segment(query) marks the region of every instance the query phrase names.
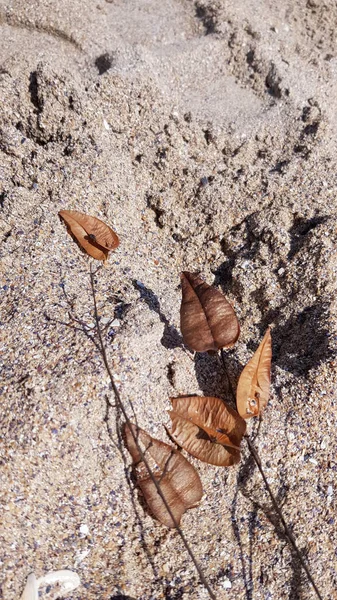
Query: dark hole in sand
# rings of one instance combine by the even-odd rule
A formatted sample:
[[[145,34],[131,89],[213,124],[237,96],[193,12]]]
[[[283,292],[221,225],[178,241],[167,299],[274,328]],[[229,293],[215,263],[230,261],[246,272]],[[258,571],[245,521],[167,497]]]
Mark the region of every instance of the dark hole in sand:
[[[104,53],[96,58],[95,63],[96,68],[98,69],[99,75],[101,75],[108,71],[112,66],[113,62],[113,58],[111,54],[107,53]]]

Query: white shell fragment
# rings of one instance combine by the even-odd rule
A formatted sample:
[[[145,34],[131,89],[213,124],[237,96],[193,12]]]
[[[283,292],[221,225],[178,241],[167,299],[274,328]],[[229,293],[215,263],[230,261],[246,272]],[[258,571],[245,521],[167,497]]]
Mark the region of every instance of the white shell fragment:
[[[38,587],[35,575],[36,574],[32,573],[27,577],[27,582],[25,588],[21,597],[21,600],[38,600]]]
[[[79,530],[82,535],[88,535],[89,533],[89,529],[88,525],[84,524],[81,524]]]
[[[222,587],[225,589],[231,589],[232,585],[229,579],[227,578],[225,578],[222,583]]]
[[[37,581],[34,573],[31,573],[28,577],[26,586],[20,600],[38,600],[38,590],[41,585],[49,585],[60,584],[60,589],[58,592],[59,599],[80,586],[80,579],[76,572],[68,570],[60,570],[58,571],[52,571],[41,577]]]

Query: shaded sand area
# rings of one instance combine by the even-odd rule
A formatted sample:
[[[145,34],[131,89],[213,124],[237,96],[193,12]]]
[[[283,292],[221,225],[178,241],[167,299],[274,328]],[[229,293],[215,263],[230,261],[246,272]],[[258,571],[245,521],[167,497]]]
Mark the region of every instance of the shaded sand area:
[[[215,283],[232,302],[241,323],[241,335],[227,362],[233,384],[270,324],[273,330],[273,393],[259,430],[249,423],[269,481],[325,600],[337,598],[336,458],[337,210],[336,189],[337,7],[335,1],[209,0],[58,0],[0,0],[0,59],[1,357],[0,587],[4,600],[18,600],[29,572],[40,576],[48,570],[74,569],[82,583],[69,599],[192,599],[208,598],[176,532],[157,524],[146,512],[130,480],[130,459],[119,440],[120,419],[104,367],[94,342],[94,322],[88,260],[72,242],[56,213],[70,208],[98,216],[117,230],[122,244],[95,276],[98,304],[111,366],[125,404],[132,400],[139,424],[156,437],[168,441],[162,424],[168,425],[169,396],[197,393],[229,398],[224,374],[217,357],[185,351],[179,331],[180,270],[200,271],[209,283]],[[199,507],[185,514],[181,525],[217,598],[241,600],[312,600],[315,596],[283,534],[259,475],[245,445],[240,465],[225,470],[192,460],[202,479],[205,494]]]

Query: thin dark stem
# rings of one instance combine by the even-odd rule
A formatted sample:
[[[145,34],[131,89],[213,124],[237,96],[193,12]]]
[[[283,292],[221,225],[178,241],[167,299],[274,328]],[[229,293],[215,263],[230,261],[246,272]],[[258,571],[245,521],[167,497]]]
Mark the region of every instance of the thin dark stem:
[[[99,322],[94,282],[94,275],[92,270],[92,266],[90,263],[90,275],[94,306],[94,313],[101,354],[103,362],[109,376],[116,401],[128,426],[142,460],[157,491],[185,547],[188,554],[193,562],[202,583],[206,589],[211,599],[216,600],[216,597],[207,581],[189,544],[172,511],[165,497],[157,480],[154,475],[144,454],[140,446],[136,435],[134,434],[131,422],[128,416],[121,398],[108,362],[105,346],[103,340]]]
[[[283,526],[285,534],[292,546],[308,578],[314,589],[319,600],[323,600],[323,598],[315,583],[308,567],[302,556],[300,551],[296,543],[294,536],[291,531],[286,522],[281,509],[271,489],[262,467],[261,461],[257,451],[249,438],[248,433],[244,436],[251,454],[252,455],[259,470],[267,490],[270,496],[274,509],[278,516]],[[235,402],[235,395],[231,381],[227,370],[224,351],[221,348],[221,357],[225,372],[227,377],[229,388]]]

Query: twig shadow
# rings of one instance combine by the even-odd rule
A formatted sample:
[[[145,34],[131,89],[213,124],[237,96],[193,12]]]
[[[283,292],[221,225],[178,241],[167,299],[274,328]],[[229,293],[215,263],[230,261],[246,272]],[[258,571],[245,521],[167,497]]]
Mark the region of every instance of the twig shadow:
[[[132,470],[130,470],[124,444],[123,435],[123,429],[124,423],[122,420],[122,414],[119,405],[111,405],[108,396],[106,396],[106,411],[104,416],[104,420],[110,440],[118,451],[123,461],[125,478],[129,489],[130,498],[137,526],[139,531],[140,543],[149,561],[155,580],[159,581],[157,569],[152,555],[145,537],[145,530],[143,526],[143,520],[138,508],[138,494],[139,494],[132,476]],[[115,441],[113,433],[109,424],[110,420],[110,414],[112,409],[114,409],[115,424],[117,437],[117,442]]]
[[[110,600],[136,600],[136,599],[126,595],[122,594],[115,594],[108,599]]]
[[[231,507],[231,521],[233,529],[233,532],[239,548],[239,553],[242,571],[242,577],[245,589],[246,599],[249,600],[253,600],[253,593],[254,589],[252,573],[253,563],[253,551],[252,532],[249,527],[249,541],[250,545],[248,561],[248,566],[247,568],[245,557],[244,550],[241,538],[240,529],[236,514],[238,497],[241,485],[246,482],[254,471],[256,467],[253,457],[249,455],[246,461],[241,464],[237,478],[237,484]]]
[[[289,550],[291,555],[291,561],[290,568],[291,574],[289,599],[294,600],[300,600],[302,588],[302,567],[295,551],[289,543],[288,537],[285,533],[278,516],[270,505],[264,504],[252,499],[251,491],[248,488],[248,483],[256,468],[256,464],[252,455],[248,455],[247,459],[243,462],[238,473],[236,489],[231,508],[231,515],[234,534],[239,546],[240,554],[240,559],[242,566],[242,573],[245,587],[246,599],[253,600],[254,587],[253,568],[254,537],[256,529],[260,528],[258,516],[259,511],[263,513],[273,527],[277,536]],[[248,528],[249,536],[249,547],[248,558],[245,558],[238,521],[236,514],[237,510],[237,502],[239,491],[251,503],[253,509],[250,516]],[[278,504],[282,505],[286,499],[287,485],[281,482],[276,498]],[[263,573],[261,570],[260,581],[263,585]],[[252,435],[252,439],[256,439],[257,433],[254,438]]]
[[[139,531],[140,544],[149,562],[156,582],[162,584],[161,580],[158,576],[157,568],[155,564],[154,557],[146,540],[142,517],[139,511],[136,496],[137,492],[129,467],[123,439],[123,426],[121,410],[117,402],[115,405],[110,402],[109,396],[105,396],[105,413],[103,419],[110,440],[120,455],[124,466],[124,474],[129,490],[131,503],[135,517],[136,524]],[[63,283],[62,287],[62,292],[68,306],[67,314],[69,322],[58,320],[45,314],[46,320],[55,324],[66,326],[85,335],[94,345],[99,354],[102,355],[102,351],[93,331],[84,320],[80,319],[76,314],[74,310],[74,301],[69,297]],[[117,441],[110,425],[111,412],[114,409],[115,426]],[[135,423],[137,424],[136,414],[131,400],[129,401]],[[123,553],[123,546],[121,546],[119,553]],[[128,596],[120,596],[124,598]]]

